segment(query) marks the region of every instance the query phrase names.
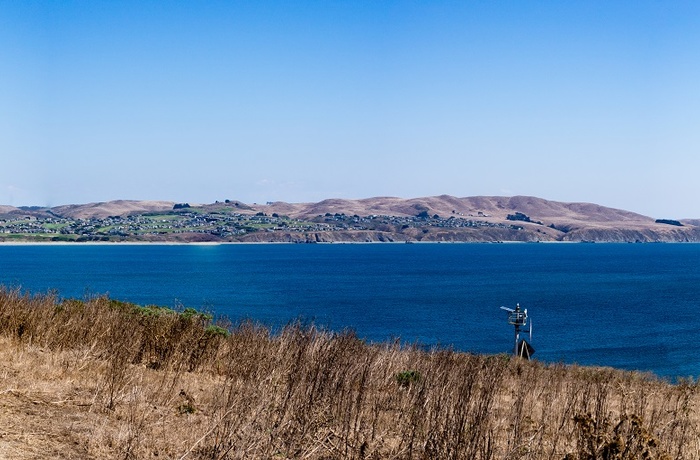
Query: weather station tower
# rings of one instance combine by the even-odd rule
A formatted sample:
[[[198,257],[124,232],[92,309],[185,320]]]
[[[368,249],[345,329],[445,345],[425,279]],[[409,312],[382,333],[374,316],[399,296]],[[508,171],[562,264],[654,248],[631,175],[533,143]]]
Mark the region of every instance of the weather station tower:
[[[532,355],[535,351],[528,341],[520,339],[520,332],[525,330],[527,327],[529,334],[529,340],[532,341],[532,322],[528,317],[527,309],[521,309],[519,302],[514,310],[503,306],[500,308],[508,313],[508,323],[514,327],[514,345],[513,352],[514,356],[524,358],[529,360]]]

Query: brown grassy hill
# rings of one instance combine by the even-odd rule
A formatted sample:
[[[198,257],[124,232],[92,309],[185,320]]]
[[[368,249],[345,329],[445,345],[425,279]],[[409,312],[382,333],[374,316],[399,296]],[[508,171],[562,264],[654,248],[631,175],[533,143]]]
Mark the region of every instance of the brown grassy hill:
[[[236,201],[206,205],[205,208],[215,208],[224,206],[235,207],[243,213],[264,212],[268,214],[276,213],[296,218],[308,218],[329,213],[342,213],[362,216],[375,215],[398,216],[414,216],[424,211],[432,215],[437,214],[443,217],[454,215],[481,217],[481,213],[492,219],[505,220],[508,214],[519,212],[526,214],[534,220],[547,221],[610,224],[621,223],[647,225],[654,223],[653,218],[631,212],[588,203],[566,203],[525,196],[503,197],[496,196],[458,197],[443,195],[439,196],[406,199],[395,197],[377,197],[361,199],[328,199],[315,203],[298,203],[276,202],[264,205],[256,204],[251,205]],[[172,210],[174,201],[154,201],[116,200],[116,201],[63,205],[49,208],[56,215],[69,218],[81,218],[119,216],[150,212],[160,212]],[[21,209],[10,206],[0,206],[0,213],[22,213]],[[697,225],[698,220],[686,219],[687,225]]]
[[[10,214],[11,213],[19,211],[19,208],[17,208],[12,206],[4,205],[0,205],[0,215]]]
[[[14,219],[26,217],[30,217],[42,219],[51,217],[50,208],[37,206],[25,207],[20,208],[11,206],[0,206],[0,217],[8,219]]]
[[[525,196],[503,197],[494,196],[458,197],[442,195],[438,196],[406,199],[395,197],[378,197],[362,199],[329,199],[314,203],[296,203],[276,202],[263,205],[230,201],[191,206],[203,212],[279,215],[304,220],[320,221],[319,216],[342,214],[349,216],[379,216],[405,218],[421,215],[445,219],[454,218],[478,223],[472,227],[461,225],[436,225],[427,232],[389,222],[383,226],[369,228],[365,231],[340,231],[304,234],[280,231],[263,234],[249,234],[238,239],[244,241],[311,241],[322,242],[345,241],[541,241],[672,242],[700,241],[700,219],[684,219],[681,225],[657,222],[654,218],[623,210],[606,207],[590,203],[560,202]],[[120,200],[115,201],[32,209],[2,208],[12,216],[23,215],[39,217],[59,216],[69,218],[99,218],[171,211],[175,203],[168,201],[138,201]],[[188,241],[188,236],[179,235],[176,239]]]
[[[456,197],[443,195],[432,197],[405,199],[390,197],[380,197],[356,200],[336,199],[325,200],[317,203],[303,203],[297,204],[281,203],[253,206],[251,212],[279,213],[299,218],[312,218],[319,215],[341,213],[360,216],[377,215],[407,217],[424,212],[431,216],[454,217],[510,226],[516,224],[523,229],[518,232],[505,232],[499,229],[482,228],[477,231],[469,230],[434,232],[423,236],[423,241],[493,241],[504,240],[527,241],[681,241],[700,241],[700,229],[694,220],[685,220],[683,228],[656,222],[654,218],[631,212],[590,203],[566,203],[525,196],[505,197]],[[395,235],[393,239],[402,239]]]
[[[117,201],[101,202],[77,205],[68,205],[58,206],[51,209],[54,214],[63,217],[76,219],[105,218],[111,216],[123,216],[151,212],[159,212],[172,210],[175,203],[168,201],[146,201],[124,200],[115,200]]]
[[[293,217],[312,217],[319,214],[336,213],[356,214],[362,216],[370,215],[413,216],[425,210],[431,215],[436,214],[447,217],[453,214],[471,215],[477,216],[479,212],[504,220],[508,214],[518,211],[540,220],[554,217],[568,221],[601,222],[624,222],[653,223],[654,219],[638,214],[588,203],[562,203],[534,197],[517,196],[513,197],[490,197],[484,196],[459,198],[446,195],[442,196],[407,199],[392,197],[380,197],[355,200],[339,199],[330,199],[315,203],[301,203],[297,204],[281,203],[253,206],[257,210],[275,212],[279,209],[284,209],[285,213]]]

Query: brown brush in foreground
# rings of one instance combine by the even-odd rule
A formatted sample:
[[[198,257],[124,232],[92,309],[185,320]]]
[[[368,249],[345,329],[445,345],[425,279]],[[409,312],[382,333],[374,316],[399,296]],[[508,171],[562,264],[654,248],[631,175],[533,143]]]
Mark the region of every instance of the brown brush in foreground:
[[[51,295],[34,296],[0,287],[0,458],[132,459],[153,458],[196,459],[272,458],[277,459],[389,458],[452,459],[700,459],[700,420],[697,413],[698,386],[690,381],[673,385],[647,374],[522,361],[505,356],[482,356],[443,350],[426,351],[396,343],[371,346],[349,333],[336,334],[292,324],[274,335],[266,328],[247,323],[227,328],[212,325],[210,317],[190,309],[180,312],[154,307],[140,307],[104,298],[60,301]]]

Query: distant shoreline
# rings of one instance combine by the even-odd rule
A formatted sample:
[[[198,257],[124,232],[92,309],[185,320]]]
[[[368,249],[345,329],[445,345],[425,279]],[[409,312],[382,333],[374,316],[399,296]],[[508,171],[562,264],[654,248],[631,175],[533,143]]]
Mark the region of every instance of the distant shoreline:
[[[342,241],[320,242],[252,241],[196,242],[140,242],[136,241],[108,242],[68,242],[64,241],[50,242],[0,241],[0,247],[5,246],[97,246],[215,246],[238,245],[328,245],[404,245],[408,244],[425,245],[470,245],[497,244],[520,245],[540,244],[553,245],[592,244],[642,244],[646,245],[655,244],[674,244],[687,245],[700,244],[700,242],[688,241],[631,242],[609,241],[598,241],[594,242],[582,241],[464,241],[396,241],[390,242],[368,241]]]

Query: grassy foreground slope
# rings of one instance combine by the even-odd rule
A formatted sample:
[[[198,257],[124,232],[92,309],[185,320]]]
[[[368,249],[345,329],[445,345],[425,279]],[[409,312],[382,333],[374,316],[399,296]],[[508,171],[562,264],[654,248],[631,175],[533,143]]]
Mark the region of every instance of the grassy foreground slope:
[[[35,296],[0,287],[0,458],[195,459],[273,458],[282,459],[384,458],[507,459],[700,459],[699,387],[691,381],[674,385],[645,374],[513,360],[505,356],[481,356],[442,350],[425,351],[395,343],[371,345],[348,333],[337,334],[292,325],[273,335],[267,328],[245,323],[225,329],[210,324],[210,318],[191,310],[179,312],[153,307],[140,307],[103,298],[60,301],[49,295]]]

